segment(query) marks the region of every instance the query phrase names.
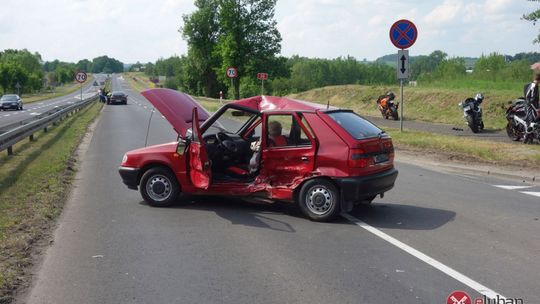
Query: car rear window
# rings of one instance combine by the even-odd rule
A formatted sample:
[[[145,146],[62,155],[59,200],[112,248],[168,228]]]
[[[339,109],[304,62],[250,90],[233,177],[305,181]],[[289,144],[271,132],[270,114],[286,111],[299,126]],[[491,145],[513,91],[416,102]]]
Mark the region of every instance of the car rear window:
[[[331,112],[326,114],[330,117],[349,133],[353,137],[356,139],[362,139],[376,137],[383,131],[370,122],[364,119],[355,113],[353,112],[344,112]]]

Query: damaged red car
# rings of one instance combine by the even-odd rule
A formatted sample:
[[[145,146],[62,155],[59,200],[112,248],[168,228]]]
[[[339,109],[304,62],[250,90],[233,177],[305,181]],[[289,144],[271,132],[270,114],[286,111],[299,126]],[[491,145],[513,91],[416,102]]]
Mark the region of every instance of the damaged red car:
[[[369,204],[378,195],[382,196],[393,187],[398,174],[394,166],[394,150],[391,138],[373,124],[351,111],[283,97],[258,96],[227,103],[212,116],[189,95],[169,89],[151,89],[141,93],[171,124],[178,134],[178,141],[134,150],[126,153],[119,168],[119,172],[125,184],[131,189],[139,189],[143,198],[150,206],[163,207],[181,201],[181,194],[228,196],[247,198],[265,202],[282,201],[297,204],[304,214],[312,220],[321,221],[330,221],[342,212],[351,211],[356,204]]]

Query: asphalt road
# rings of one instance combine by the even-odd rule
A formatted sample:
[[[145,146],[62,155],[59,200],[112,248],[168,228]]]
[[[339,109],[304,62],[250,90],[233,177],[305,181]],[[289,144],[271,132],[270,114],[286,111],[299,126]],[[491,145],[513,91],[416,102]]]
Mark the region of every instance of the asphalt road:
[[[526,303],[540,303],[540,220],[540,190],[517,182],[438,172],[403,163],[397,163],[400,174],[395,188],[371,207],[360,208],[335,223],[316,223],[303,218],[295,208],[284,204],[260,205],[221,198],[200,199],[170,208],[153,208],[146,205],[138,192],[126,189],[118,175],[117,168],[124,152],[144,145],[151,107],[139,94],[129,89],[122,80],[114,79],[113,86],[129,92],[128,106],[105,106],[76,178],[76,183],[54,236],[54,243],[47,251],[41,266],[37,267],[32,288],[18,299],[20,303],[334,303],[446,303],[447,296],[454,290],[462,290],[475,297],[480,295],[478,284],[506,297],[523,298]],[[149,144],[173,140],[176,136],[169,125],[158,113],[152,119],[148,140]]]
[[[36,116],[61,106],[75,103],[81,99],[80,95],[81,93],[79,89],[77,91],[64,96],[59,97],[36,102],[23,105],[23,111],[17,111],[9,110],[0,112],[0,130],[4,127]],[[89,79],[83,86],[83,99],[90,97],[96,94],[99,87],[93,86],[94,80],[99,81],[105,81],[105,74],[95,74],[95,79]],[[23,97],[23,103],[24,103],[24,95]]]

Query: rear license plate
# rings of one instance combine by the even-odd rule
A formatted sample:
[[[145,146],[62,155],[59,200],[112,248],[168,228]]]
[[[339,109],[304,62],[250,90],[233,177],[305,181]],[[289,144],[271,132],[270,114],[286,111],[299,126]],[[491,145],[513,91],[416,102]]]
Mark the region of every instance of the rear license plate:
[[[384,153],[385,154],[379,154],[375,156],[374,157],[374,163],[376,164],[389,161],[389,157],[388,154]]]

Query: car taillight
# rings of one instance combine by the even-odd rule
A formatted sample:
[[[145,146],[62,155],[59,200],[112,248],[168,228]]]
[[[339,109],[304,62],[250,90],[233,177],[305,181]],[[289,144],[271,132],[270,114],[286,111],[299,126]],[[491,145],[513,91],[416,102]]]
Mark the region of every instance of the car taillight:
[[[349,157],[348,162],[349,167],[364,168],[369,166],[369,165],[373,164],[373,160],[371,156],[366,155],[365,151],[361,149],[351,149],[349,153]]]

